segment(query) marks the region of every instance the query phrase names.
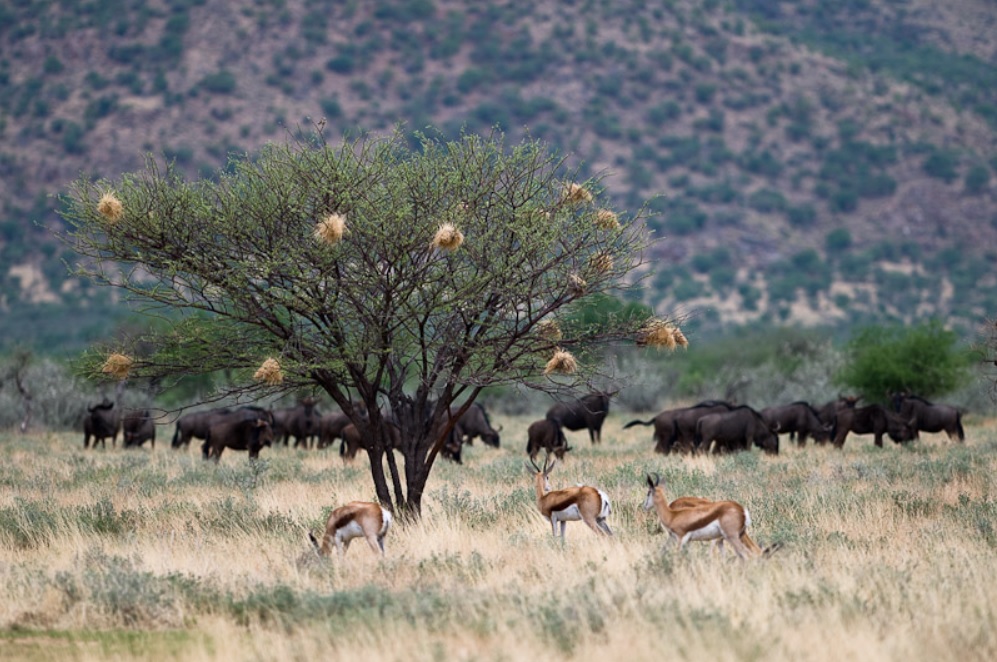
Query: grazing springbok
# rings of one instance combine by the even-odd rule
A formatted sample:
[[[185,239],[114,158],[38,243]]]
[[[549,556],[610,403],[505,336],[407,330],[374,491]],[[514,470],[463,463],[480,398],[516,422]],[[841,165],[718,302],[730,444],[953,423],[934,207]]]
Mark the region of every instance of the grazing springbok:
[[[613,535],[606,521],[611,512],[611,504],[607,494],[598,488],[583,485],[552,491],[550,486],[549,475],[557,463],[557,459],[547,455],[542,469],[531,458],[530,463],[535,471],[535,483],[538,508],[541,514],[551,522],[553,536],[558,536],[558,523],[560,523],[560,537],[564,541],[566,522],[582,520],[598,535]]]
[[[377,503],[358,501],[354,501],[332,510],[327,521],[326,529],[320,544],[311,531],[309,537],[320,556],[329,556],[331,552],[331,544],[335,545],[339,558],[344,556],[353,538],[364,537],[374,552],[384,555],[384,538],[392,524],[392,513]]]
[[[718,540],[723,551],[723,542],[728,542],[740,559],[767,554],[775,548],[763,550],[747,535],[747,528],[751,523],[749,511],[734,501],[712,501],[696,497],[682,497],[669,504],[659,477],[647,475],[648,492],[644,505],[645,510],[655,509],[661,523],[677,541],[680,551],[689,540],[711,541]]]

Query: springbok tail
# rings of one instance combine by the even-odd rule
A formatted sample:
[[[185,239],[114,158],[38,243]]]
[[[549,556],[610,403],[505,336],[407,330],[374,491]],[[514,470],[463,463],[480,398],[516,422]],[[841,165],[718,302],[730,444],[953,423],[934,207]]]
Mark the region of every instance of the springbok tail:
[[[323,551],[318,540],[310,530],[308,534],[310,540],[315,549],[316,553],[320,556],[324,556]]]

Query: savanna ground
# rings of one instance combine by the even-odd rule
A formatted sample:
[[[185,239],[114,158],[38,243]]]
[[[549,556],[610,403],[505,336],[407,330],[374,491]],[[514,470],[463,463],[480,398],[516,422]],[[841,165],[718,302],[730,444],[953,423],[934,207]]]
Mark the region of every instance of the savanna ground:
[[[926,435],[910,448],[874,448],[870,437],[850,437],[843,450],[788,447],[775,459],[755,451],[732,457],[664,457],[651,453],[650,427],[621,431],[626,414],[608,419],[601,447],[590,446],[584,432],[568,434],[576,450],[551,476],[555,487],[585,482],[605,488],[613,502],[613,539],[599,539],[580,523],[569,523],[566,545],[556,541],[536,510],[532,481],[523,468],[526,418],[495,417],[504,425],[502,449],[474,446],[466,450],[464,467],[441,463],[431,477],[423,521],[392,528],[383,561],[357,540],[344,560],[320,560],[310,551],[306,531],[319,531],[331,506],[374,496],[364,458],[344,469],[335,451],[264,450],[263,461],[252,467],[242,453],[226,452],[219,467],[201,462],[198,450],[171,452],[164,428],[156,451],[83,450],[79,432],[27,436],[0,433],[0,659],[217,659],[514,660],[787,659],[828,660],[997,659],[997,453],[997,422],[969,421],[966,445],[950,444],[942,435]],[[755,540],[786,545],[771,558],[740,563],[714,555],[702,542],[678,555],[650,513],[642,511],[645,472],[661,472],[670,497],[691,495],[739,500],[751,510]]]

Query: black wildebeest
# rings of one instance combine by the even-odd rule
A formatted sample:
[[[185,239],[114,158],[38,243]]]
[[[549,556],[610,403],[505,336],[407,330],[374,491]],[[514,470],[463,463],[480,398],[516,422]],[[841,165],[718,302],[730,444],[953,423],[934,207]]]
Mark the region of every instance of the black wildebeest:
[[[839,394],[838,398],[828,402],[818,409],[818,415],[822,424],[834,426],[835,424],[838,411],[845,408],[854,408],[857,402],[861,400],[861,396],[846,396]]]
[[[315,398],[309,396],[301,399],[297,405],[293,407],[274,410],[273,415],[275,437],[283,440],[283,444],[287,447],[290,437],[294,438],[294,447],[304,446],[306,449],[310,447],[312,440],[320,438],[321,420],[322,416],[316,407],[317,402]]]
[[[87,409],[87,414],[83,420],[84,436],[84,449],[89,448],[91,437],[93,437],[93,448],[99,443],[106,449],[106,438],[112,438],[112,449],[116,444],[116,438],[121,425],[120,410],[115,408],[115,403],[105,398],[102,402]]]
[[[920,431],[935,433],[940,432],[946,432],[950,441],[964,442],[965,435],[961,420],[961,413],[957,408],[947,405],[940,405],[934,404],[921,397],[903,391],[891,394],[891,400],[894,411],[898,413],[902,419],[909,420],[913,418],[914,436],[916,440]]]
[[[459,419],[457,425],[459,434],[464,443],[471,445],[475,437],[480,437],[485,444],[496,448],[500,446],[499,430],[494,429],[491,424],[487,412],[480,403],[473,403],[465,413]]]
[[[274,438],[269,416],[249,416],[231,415],[209,426],[207,437],[202,445],[202,455],[205,460],[210,458],[218,462],[225,447],[235,450],[248,450],[250,460],[256,459],[264,446],[271,446]]]
[[[340,455],[345,463],[353,460],[360,449],[367,450],[361,431],[351,421],[341,431],[342,443],[340,451]],[[387,433],[389,437],[389,444],[391,448],[395,448],[400,444],[401,436],[400,428],[389,420],[385,422]]]
[[[202,440],[206,438],[210,427],[213,423],[219,421],[232,412],[230,408],[216,408],[209,410],[189,413],[182,416],[177,420],[175,431],[171,444],[174,449],[184,446],[188,446],[192,436]]]
[[[770,427],[778,430],[778,434],[787,433],[796,436],[796,440],[799,446],[805,446],[807,439],[812,436],[817,443],[825,443],[833,437],[833,422],[826,424],[821,421],[819,413],[810,403],[803,401],[799,401],[784,405],[780,405],[766,408],[760,411],[763,418]]]
[[[742,405],[727,411],[703,415],[697,420],[695,432],[695,448],[706,453],[715,442],[713,453],[723,453],[749,450],[752,444],[771,454],[778,454],[778,436],[775,430],[767,423],[759,412],[748,406]]]
[[[837,448],[841,449],[849,432],[856,434],[875,434],[874,444],[882,448],[882,438],[885,433],[896,443],[908,442],[914,439],[914,417],[904,419],[878,404],[874,404],[863,407],[843,407],[837,411],[836,420],[836,431],[833,442]]]
[[[562,459],[565,453],[571,449],[567,443],[566,438],[560,425],[556,420],[546,418],[534,422],[529,427],[527,432],[528,436],[526,451],[529,455],[531,460],[534,460],[541,449],[554,454],[558,459]]]
[[[547,411],[546,418],[556,421],[560,427],[573,431],[587,429],[590,435],[590,439],[593,444],[601,442],[601,429],[609,410],[610,393],[592,393],[571,402],[557,402]]]
[[[129,410],[123,420],[123,439],[124,447],[138,447],[148,440],[151,442],[151,446],[154,450],[155,444],[155,423],[148,409],[144,410]]]
[[[654,425],[655,452],[664,454],[668,454],[673,451],[691,452],[694,448],[695,426],[699,418],[709,414],[730,411],[735,406],[727,402],[716,400],[707,400],[692,406],[666,410],[658,414],[655,418],[648,421],[633,420],[625,425],[624,429],[639,425]]]
[[[317,446],[319,448],[325,448],[333,444],[336,439],[341,439],[343,435],[343,430],[352,422],[346,414],[341,413],[332,413],[323,415],[320,422],[319,440]]]
[[[320,419],[319,432],[317,448],[325,448],[333,444],[337,438],[342,439],[344,428],[352,423],[348,415],[342,412],[339,412],[322,415]],[[352,407],[355,414],[366,420],[366,406],[361,402],[353,402]],[[345,444],[341,444],[340,453],[342,456]]]

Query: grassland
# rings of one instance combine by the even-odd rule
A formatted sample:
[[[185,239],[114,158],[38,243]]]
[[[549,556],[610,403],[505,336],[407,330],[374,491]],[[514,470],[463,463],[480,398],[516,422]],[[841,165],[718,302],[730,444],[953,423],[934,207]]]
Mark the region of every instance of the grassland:
[[[318,560],[309,550],[305,531],[320,529],[331,506],[374,496],[363,461],[345,469],[335,453],[275,449],[253,468],[242,454],[225,454],[219,467],[202,463],[196,452],[84,450],[75,432],[24,437],[0,432],[0,656],[4,659],[221,659],[510,660],[711,659],[716,660],[997,659],[997,483],[997,424],[972,421],[965,446],[929,434],[913,447],[876,449],[869,438],[850,437],[843,451],[787,448],[775,459],[754,452],[727,458],[654,456],[647,427],[622,432],[623,418],[611,416],[600,448],[574,433],[575,453],[551,476],[556,487],[584,481],[603,487],[613,500],[613,539],[598,539],[580,523],[569,524],[566,545],[554,540],[535,508],[531,482],[523,467],[526,418],[504,418],[503,449],[475,446],[465,452],[465,466],[439,465],[430,482],[423,522],[395,527],[387,538],[388,556],[380,561],[359,541],[344,560]],[[756,540],[786,545],[770,559],[741,563],[720,559],[701,543],[678,555],[642,505],[644,472],[660,471],[670,494],[735,499],[750,507]]]

